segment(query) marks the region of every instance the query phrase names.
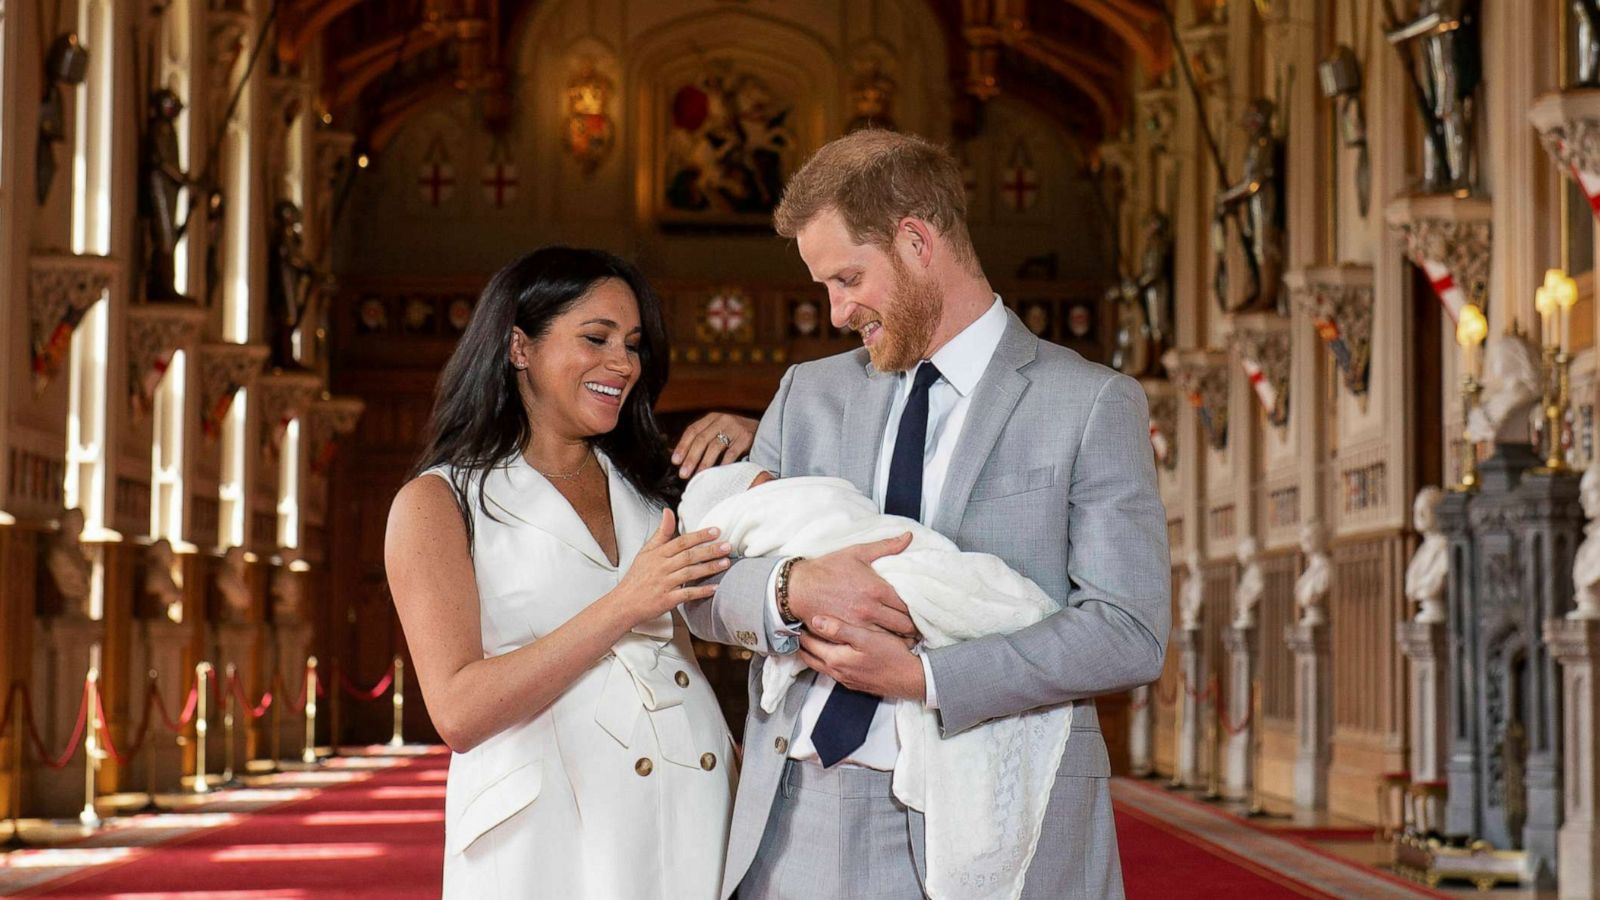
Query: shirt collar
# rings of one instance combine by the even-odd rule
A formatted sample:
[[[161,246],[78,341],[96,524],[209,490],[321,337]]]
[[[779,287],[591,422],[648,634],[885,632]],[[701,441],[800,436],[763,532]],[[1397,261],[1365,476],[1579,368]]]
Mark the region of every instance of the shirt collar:
[[[936,366],[943,377],[962,397],[968,396],[975,388],[988,366],[1006,330],[1007,320],[1005,308],[997,293],[990,308],[937,351],[930,360]]]

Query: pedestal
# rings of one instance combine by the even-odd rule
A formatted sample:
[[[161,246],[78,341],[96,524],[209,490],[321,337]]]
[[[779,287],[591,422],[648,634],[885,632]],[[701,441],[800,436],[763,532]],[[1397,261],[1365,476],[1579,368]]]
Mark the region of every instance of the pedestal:
[[[273,660],[276,672],[280,675],[284,699],[277,717],[276,748],[264,748],[266,752],[276,752],[278,759],[299,759],[305,740],[305,720],[303,711],[297,711],[295,705],[302,693],[305,682],[306,663],[310,653],[312,629],[308,623],[278,623],[273,626]],[[327,690],[337,689],[337,685],[327,685]]]
[[[1139,778],[1149,776],[1154,769],[1153,744],[1153,710],[1151,705],[1154,693],[1151,685],[1145,685],[1134,689],[1131,694],[1129,740],[1130,771]]]
[[[1285,627],[1284,638],[1295,659],[1295,700],[1296,746],[1293,780],[1294,802],[1297,809],[1305,811],[1323,811],[1328,805],[1327,773],[1331,764],[1330,742],[1332,729],[1331,686],[1328,645],[1328,625],[1295,624]]]
[[[1396,639],[1409,662],[1409,693],[1411,703],[1408,733],[1410,751],[1409,768],[1413,783],[1423,787],[1445,781],[1449,735],[1446,717],[1448,692],[1448,636],[1444,623],[1408,621],[1396,625]],[[1444,823],[1443,801],[1434,799],[1424,801],[1438,808],[1427,808],[1425,820],[1430,823]]]
[[[260,697],[254,686],[262,683],[259,648],[261,643],[262,627],[259,623],[219,623],[214,629],[215,651],[212,655],[215,667],[216,703],[211,711],[209,757],[209,766],[214,774],[222,771],[229,761],[225,718],[230,702],[233,719],[233,743],[231,760],[237,775],[251,756],[254,742],[250,740],[253,723],[227,678],[228,665],[233,665],[246,702],[253,703]]]
[[[77,616],[39,617],[36,625],[34,662],[30,687],[33,714],[48,753],[62,755],[73,732],[84,696],[85,677],[90,666],[98,664],[99,649],[104,639],[104,623]],[[82,735],[77,736],[78,747],[70,762],[62,770],[33,765],[23,815],[53,818],[76,818],[85,806],[85,758]]]
[[[1600,672],[1600,620],[1549,619],[1544,626],[1544,642],[1561,667],[1563,700],[1563,819],[1557,837],[1557,867],[1560,898],[1590,898],[1600,896],[1600,821],[1596,821],[1600,806],[1600,742],[1600,692],[1596,692],[1595,679]]]
[[[141,718],[153,671],[160,700],[169,716],[176,720],[180,717],[194,680],[192,668],[184,665],[184,653],[190,634],[190,626],[163,619],[144,619],[135,623],[130,666],[127,675],[135,721]],[[152,719],[141,756],[128,767],[127,775],[131,789],[161,793],[179,791],[184,770],[183,737],[171,733],[163,724],[160,714],[152,710]]]
[[[1197,701],[1205,689],[1204,670],[1202,662],[1203,633],[1198,629],[1184,629],[1179,632],[1180,654],[1180,669],[1183,680],[1179,698],[1182,719],[1176,767],[1178,781],[1185,786],[1194,786],[1201,783],[1201,751],[1204,732],[1204,716],[1208,714],[1208,709]]]
[[[1221,740],[1223,744],[1223,795],[1229,799],[1240,800],[1250,796],[1254,775],[1253,735],[1256,725],[1252,713],[1254,627],[1235,627],[1224,630],[1224,642],[1229,662],[1228,696],[1222,700],[1226,714],[1223,718]]]

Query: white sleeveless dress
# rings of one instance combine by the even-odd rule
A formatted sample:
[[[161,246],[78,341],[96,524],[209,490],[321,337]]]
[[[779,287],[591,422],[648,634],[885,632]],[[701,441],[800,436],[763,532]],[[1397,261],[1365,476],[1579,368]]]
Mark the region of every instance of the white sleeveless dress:
[[[544,710],[452,759],[446,787],[445,898],[539,897],[566,900],[715,900],[719,895],[736,772],[733,744],[711,688],[696,665],[688,633],[674,612],[640,625]],[[479,506],[475,485],[466,498],[474,527],[473,547],[485,658],[513,651],[549,633],[616,586],[659,521],[660,509],[634,490],[603,455],[597,455],[608,476],[620,565],[613,567],[565,497],[518,456],[485,476],[490,517]],[[426,472],[449,479],[445,469]]]

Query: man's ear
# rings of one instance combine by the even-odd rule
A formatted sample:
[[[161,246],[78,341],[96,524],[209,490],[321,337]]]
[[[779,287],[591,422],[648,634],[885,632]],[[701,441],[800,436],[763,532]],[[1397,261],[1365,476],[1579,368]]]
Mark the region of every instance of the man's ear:
[[[931,264],[933,258],[934,242],[934,231],[928,223],[916,217],[908,216],[901,219],[898,226],[901,237],[905,239],[906,247],[921,267],[925,268]]]

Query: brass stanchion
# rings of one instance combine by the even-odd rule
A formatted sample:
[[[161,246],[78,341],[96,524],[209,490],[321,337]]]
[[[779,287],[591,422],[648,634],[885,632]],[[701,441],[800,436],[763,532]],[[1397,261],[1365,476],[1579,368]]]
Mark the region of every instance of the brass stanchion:
[[[404,683],[404,663],[402,657],[397,654],[394,659],[394,680],[392,694],[393,716],[393,723],[392,736],[388,743],[392,749],[404,746],[403,729]]]
[[[306,764],[314,764],[318,761],[315,749],[315,721],[317,709],[316,703],[317,671],[317,658],[313,656],[308,658],[305,679],[305,740],[301,761]]]
[[[1180,668],[1177,673],[1177,693],[1174,720],[1174,747],[1172,779],[1166,784],[1169,789],[1181,789],[1184,785],[1182,777],[1182,763],[1184,712],[1187,689],[1185,674]]]
[[[13,724],[12,783],[9,790],[8,807],[11,829],[6,841],[0,848],[7,851],[30,846],[21,835],[20,817],[22,801],[22,784],[24,777],[24,761],[25,725],[23,704],[14,698],[24,689],[19,685],[14,685],[7,699],[15,705]]]
[[[235,708],[236,702],[234,686],[236,682],[237,674],[235,663],[230,662],[225,665],[225,676],[226,686],[223,692],[223,718],[225,738],[224,758],[225,762],[221,778],[222,784],[226,786],[234,786],[239,783],[235,775]]]
[[[202,661],[196,665],[197,694],[196,721],[196,769],[192,788],[194,793],[200,794],[209,793],[210,787],[207,778],[207,737],[208,733],[207,706],[209,679],[214,670],[209,662]]]
[[[1210,802],[1221,798],[1220,769],[1221,758],[1220,745],[1222,731],[1220,724],[1221,708],[1219,702],[1219,680],[1214,673],[1208,681],[1207,691],[1211,713],[1207,718],[1208,764],[1207,787],[1202,797]]]
[[[85,805],[79,816],[80,824],[91,829],[98,829],[103,823],[94,806],[96,785],[95,781],[102,752],[99,748],[98,731],[101,724],[98,707],[94,700],[96,695],[99,672],[97,666],[91,666],[87,675],[84,701],[88,707],[86,714],[87,727],[84,739],[84,747],[86,756],[85,769]]]

